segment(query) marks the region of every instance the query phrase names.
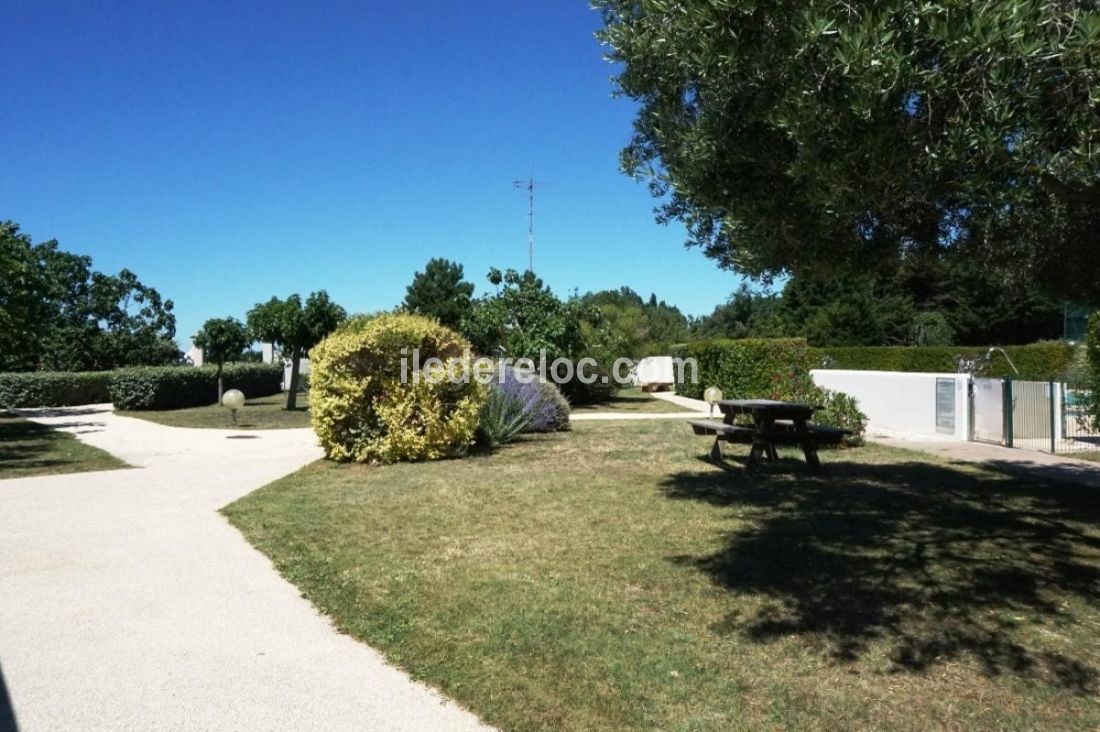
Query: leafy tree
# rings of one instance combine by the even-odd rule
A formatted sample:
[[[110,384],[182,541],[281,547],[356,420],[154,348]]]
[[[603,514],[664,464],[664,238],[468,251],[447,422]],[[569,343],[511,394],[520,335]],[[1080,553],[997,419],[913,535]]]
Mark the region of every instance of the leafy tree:
[[[520,274],[513,270],[502,272],[494,268],[489,272],[488,280],[499,288],[496,293],[474,301],[469,317],[464,321],[463,331],[479,354],[495,357],[528,358],[537,363],[541,353],[545,353],[548,365],[561,356],[576,361],[588,355],[604,365],[611,351],[607,332],[599,327],[601,323],[599,311],[577,298],[562,301],[530,270]],[[608,385],[601,383],[585,385],[575,380],[561,385],[563,392],[574,402],[596,401],[610,393]]]
[[[619,92],[639,103],[632,139],[621,155],[625,172],[650,182],[661,221],[680,220],[687,226],[690,241],[723,266],[755,276],[826,273],[841,269],[877,271],[916,253],[965,252],[1020,279],[1036,279],[1065,295],[1096,299],[1100,289],[1100,248],[1095,245],[1100,216],[1100,177],[1097,50],[1100,46],[1100,12],[1096,3],[1034,0],[976,3],[965,0],[888,1],[872,3],[741,0],[698,2],[594,0],[605,21],[599,37],[622,72],[615,78]]]
[[[286,409],[293,411],[296,407],[301,358],[314,346],[333,331],[347,316],[346,311],[330,299],[325,290],[309,294],[304,307],[298,294],[291,295],[285,301],[273,296],[268,302],[255,305],[247,314],[248,327],[256,339],[277,345],[280,351],[291,359],[291,375],[288,387]]]
[[[647,356],[667,354],[670,345],[686,340],[688,336],[688,320],[679,309],[658,300],[654,293],[648,300],[643,300],[639,294],[626,286],[616,290],[609,290],[586,294],[582,299],[585,304],[599,310],[601,326],[611,340],[616,356],[639,358]]]
[[[470,312],[474,285],[463,280],[463,268],[461,264],[440,258],[432,258],[427,264],[423,272],[416,272],[412,283],[408,286],[403,308],[409,311],[437,318],[442,324],[457,330]]]
[[[155,289],[142,284],[134,273],[125,269],[113,276],[93,271],[91,258],[62,251],[55,240],[35,244],[11,221],[0,224],[0,370],[102,370],[134,365],[160,365],[179,361],[179,350],[174,342],[175,324],[172,301],[163,299]]]
[[[194,345],[203,350],[204,360],[212,360],[217,364],[218,404],[221,404],[224,392],[223,379],[224,363],[239,358],[252,341],[244,324],[232,317],[208,319],[199,332],[193,336]]]
[[[1037,285],[1008,279],[964,257],[909,258],[892,272],[826,278],[797,274],[788,279],[779,295],[757,293],[744,286],[726,303],[692,326],[695,337],[804,336],[814,345],[1008,345],[1060,337],[1062,305],[1041,292]]]

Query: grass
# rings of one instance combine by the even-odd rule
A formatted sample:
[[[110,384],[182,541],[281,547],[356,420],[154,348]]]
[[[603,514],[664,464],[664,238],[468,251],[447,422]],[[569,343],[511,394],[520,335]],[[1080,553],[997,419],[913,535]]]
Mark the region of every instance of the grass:
[[[620,389],[609,401],[599,404],[574,406],[571,410],[577,413],[600,412],[626,412],[669,413],[694,411],[659,399],[636,387]]]
[[[747,730],[764,729],[1098,729],[1097,683],[1100,642],[1100,494],[1087,489],[1022,479],[883,446],[823,453],[824,471],[814,476],[792,459],[747,474],[736,464],[725,471],[700,459],[710,446],[677,422],[578,422],[571,433],[529,437],[495,453],[458,460],[370,468],[317,462],[226,507],[227,516],[338,628],[378,648],[394,663],[441,689],[491,723],[507,730],[578,729]]]
[[[1088,452],[1069,453],[1066,455],[1075,459],[1079,459],[1100,462],[1100,451],[1092,451]]]
[[[297,408],[292,411],[285,410],[286,394],[281,394],[248,400],[238,415],[238,422],[235,427],[229,411],[218,404],[184,409],[157,411],[119,411],[120,415],[144,419],[168,426],[196,428],[239,429],[274,429],[310,427],[308,393],[298,395]]]
[[[0,479],[126,468],[125,463],[106,452],[82,443],[71,434],[54,430],[48,427],[13,415],[0,412]]]

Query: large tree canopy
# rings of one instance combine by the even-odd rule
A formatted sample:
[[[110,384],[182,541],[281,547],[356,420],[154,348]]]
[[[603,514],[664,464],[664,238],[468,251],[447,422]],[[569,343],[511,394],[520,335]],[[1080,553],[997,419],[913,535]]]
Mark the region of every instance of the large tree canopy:
[[[55,240],[35,244],[13,222],[0,222],[0,370],[100,370],[133,365],[155,365],[177,362],[180,355],[174,340],[175,324],[172,300],[166,300],[154,289],[143,284],[132,271],[124,269],[114,276],[93,271],[91,257],[64,252]]]
[[[892,0],[873,3],[740,0],[594,0],[606,23],[599,35],[622,72],[615,78],[620,92],[640,103],[633,136],[622,157],[625,171],[648,181],[659,198],[658,219],[684,221],[692,243],[726,267],[756,276],[870,266],[952,250],[998,266],[1018,278],[1034,278],[1069,296],[1100,296],[1100,17],[1096,1],[1006,0],[997,2]]]

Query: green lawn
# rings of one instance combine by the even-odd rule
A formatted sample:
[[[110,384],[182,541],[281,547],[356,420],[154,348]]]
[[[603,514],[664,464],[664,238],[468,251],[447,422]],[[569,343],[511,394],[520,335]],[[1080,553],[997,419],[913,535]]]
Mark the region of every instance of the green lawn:
[[[573,406],[572,411],[577,413],[598,412],[631,412],[664,413],[687,412],[692,410],[658,399],[636,387],[620,389],[609,401],[600,404]]]
[[[1100,462],[1100,451],[1093,451],[1089,452],[1070,453],[1066,456],[1073,458]]]
[[[207,406],[184,409],[159,411],[119,411],[121,415],[143,419],[169,426],[197,428],[246,429],[310,428],[308,393],[298,395],[297,410],[289,411],[285,409],[286,395],[282,394],[248,400],[238,415],[238,424],[234,427],[230,411],[216,404]]]
[[[0,479],[125,468],[126,464],[108,453],[82,443],[71,434],[58,431],[13,415],[0,412]]]
[[[225,513],[339,628],[383,651],[390,660],[441,689],[495,725],[508,730],[579,729],[752,730],[766,728],[843,729],[1097,729],[1100,721],[1096,694],[1100,649],[1100,494],[1086,489],[1033,482],[881,446],[823,453],[824,471],[815,477],[794,459],[747,474],[736,464],[726,472],[700,459],[710,446],[679,422],[579,422],[572,433],[533,436],[492,454],[457,460],[371,468],[318,462],[227,507]]]

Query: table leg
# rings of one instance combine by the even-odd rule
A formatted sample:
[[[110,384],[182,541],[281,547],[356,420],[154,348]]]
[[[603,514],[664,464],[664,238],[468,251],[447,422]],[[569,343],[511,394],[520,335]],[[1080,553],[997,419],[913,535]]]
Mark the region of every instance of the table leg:
[[[716,463],[722,463],[723,457],[719,439],[716,438],[710,452],[710,459]]]
[[[796,427],[807,464],[812,470],[816,470],[820,468],[820,462],[817,454],[816,445],[809,431],[805,420],[795,420]]]

